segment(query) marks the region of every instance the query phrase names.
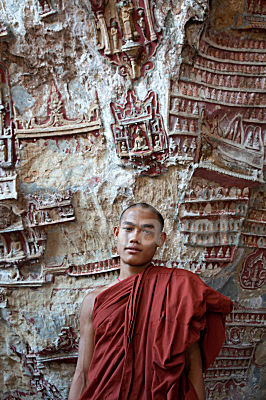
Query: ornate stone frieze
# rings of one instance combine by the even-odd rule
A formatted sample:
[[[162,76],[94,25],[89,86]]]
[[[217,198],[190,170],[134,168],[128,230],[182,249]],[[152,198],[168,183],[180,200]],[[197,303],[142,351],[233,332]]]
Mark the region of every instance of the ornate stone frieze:
[[[226,341],[214,363],[205,374],[205,380],[208,399],[222,398],[222,394],[226,399],[237,389],[240,394],[247,384],[251,366],[254,361],[254,356],[257,345],[262,341],[263,335],[265,335],[265,310],[255,309],[246,309],[239,307],[233,310],[231,314],[227,317],[226,326]]]
[[[32,117],[29,121],[25,121],[16,111],[14,120],[15,122],[15,133],[18,140],[27,139],[48,138],[52,138],[60,136],[77,135],[85,135],[90,133],[95,136],[99,136],[101,127],[101,121],[99,115],[99,108],[97,100],[94,102],[86,114],[84,114],[81,118],[74,120],[67,119],[63,99],[54,82],[52,82],[50,94],[47,106],[47,116],[43,117]]]
[[[239,278],[240,284],[243,289],[254,290],[261,288],[264,286],[266,278],[266,255],[265,250],[258,250],[254,251],[246,257],[239,274]]]
[[[90,0],[91,5],[94,13],[97,39],[97,47],[100,52],[105,58],[109,59],[111,63],[119,66],[121,74],[128,75],[133,79],[139,78],[148,70],[153,67],[151,57],[155,54],[161,34],[156,22],[154,14],[154,2],[150,0],[123,0],[119,1],[113,0],[109,1],[103,0]]]
[[[53,0],[37,0],[37,5],[39,16],[42,19],[44,19],[51,16],[52,15],[56,14],[57,11],[56,10],[53,5]]]
[[[111,103],[111,108],[115,122],[112,126],[112,130],[116,148],[117,154],[120,158],[123,164],[140,169],[142,174],[157,175],[164,171],[163,163],[166,159],[168,155],[168,141],[164,126],[162,117],[159,112],[158,95],[152,91],[149,91],[144,101],[140,101],[133,91],[129,91],[121,103]]]
[[[264,73],[265,65],[265,41],[231,38],[228,42],[223,37],[206,30],[200,40],[197,54],[194,58],[190,47],[184,49],[184,61],[181,67],[179,82],[171,82],[169,101],[169,119],[170,153],[180,159],[194,159],[198,166],[196,174],[207,175],[222,183],[224,174],[233,182],[238,181],[245,185],[243,180],[249,181],[248,185],[259,182],[263,182],[263,171],[265,152],[264,146],[265,112],[266,106],[264,92],[265,77]]]
[[[98,274],[103,274],[119,270],[120,266],[119,265],[119,260],[118,256],[114,256],[113,258],[101,261],[86,264],[80,265],[72,265],[67,269],[67,273],[69,276],[73,276],[77,277],[82,276],[90,276],[88,275],[94,276]]]
[[[8,74],[6,66],[0,62],[0,200],[13,199],[17,199],[16,179],[17,175],[15,169],[16,156],[14,151],[15,147],[12,121],[13,115]]]

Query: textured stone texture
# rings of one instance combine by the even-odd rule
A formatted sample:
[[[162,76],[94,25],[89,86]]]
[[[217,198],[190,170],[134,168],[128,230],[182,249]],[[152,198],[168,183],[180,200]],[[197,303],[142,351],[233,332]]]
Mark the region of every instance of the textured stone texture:
[[[1,360],[0,399],[66,399],[76,360],[79,312],[81,302],[85,294],[115,277],[118,268],[112,231],[123,208],[132,202],[145,201],[160,209],[166,220],[167,243],[155,257],[164,265],[184,267],[198,273],[209,284],[235,301],[235,310],[228,322],[227,341],[216,366],[206,376],[208,399],[260,399],[266,397],[263,385],[265,358],[263,345],[265,306],[263,297],[265,284],[265,197],[263,179],[232,175],[228,172],[243,168],[236,160],[217,174],[210,174],[206,168],[198,169],[200,161],[213,161],[215,154],[202,151],[204,116],[200,116],[196,132],[194,149],[184,127],[181,135],[171,134],[171,102],[176,92],[184,99],[193,102],[196,96],[188,94],[190,72],[180,81],[181,66],[188,65],[192,70],[197,65],[204,28],[213,41],[228,34],[236,44],[217,44],[222,48],[237,49],[237,54],[246,49],[260,56],[264,54],[259,43],[263,41],[263,28],[253,25],[257,15],[263,20],[262,1],[213,1],[209,10],[208,0],[154,1],[154,13],[159,29],[157,50],[150,60],[155,65],[137,80],[132,80],[97,49],[96,26],[90,1],[81,0],[67,1],[55,0],[47,2],[34,0],[2,0],[1,5],[0,71],[8,70],[9,82],[1,87],[12,102],[12,107],[4,113],[4,128],[8,127],[11,119],[12,139],[2,132],[5,143],[13,143],[13,160],[9,166],[0,162],[0,170],[17,173],[17,199],[7,194],[0,199],[0,207],[5,204],[22,224],[20,228],[12,227],[13,237],[9,232],[10,223],[0,228],[0,249],[5,248],[0,264],[0,327],[1,331],[0,348]],[[167,148],[156,154],[155,143],[148,143],[152,154],[148,160],[145,150],[131,155],[133,162],[125,165],[117,150],[112,130],[114,120],[110,103],[122,103],[129,90],[134,91],[142,103],[150,90],[158,95],[158,111],[162,118],[168,139]],[[44,125],[51,114],[51,88],[53,84],[62,103],[65,122],[53,125],[54,135],[48,137],[18,138],[23,129],[22,120],[26,121],[24,128],[34,135],[34,123],[44,132]],[[248,66],[261,65],[257,73],[224,71],[227,76],[241,75],[247,78],[241,87],[249,94],[262,92],[266,81],[262,70],[265,60],[247,62]],[[258,110],[266,105],[261,104],[239,104],[238,111],[249,125],[263,127]],[[205,223],[219,223],[219,237],[215,252],[200,242]],[[95,101],[99,104],[100,128],[82,133],[83,114],[88,114]],[[199,101],[201,111],[206,105],[207,121],[211,127],[214,113],[222,118],[221,105],[205,97]],[[242,238],[249,232],[251,222],[256,224],[258,243],[244,247]],[[232,228],[221,228],[231,219],[239,225],[234,234],[235,243],[222,242],[224,234],[230,236]],[[163,157],[162,168],[151,176],[147,168],[158,155]],[[221,53],[207,56],[216,63],[209,71],[220,76]],[[76,134],[67,135],[69,120],[80,120]],[[34,195],[38,205],[36,225],[29,204]],[[198,215],[186,216],[188,200],[196,199],[194,210]],[[44,249],[35,255],[29,250],[33,243]],[[208,196],[200,194],[200,187],[218,192]],[[68,220],[72,215],[66,203],[70,198],[76,219]],[[234,112],[234,105],[227,101],[228,116]],[[256,114],[247,119],[245,112],[254,108]],[[175,112],[188,119],[188,110]],[[189,243],[184,240],[189,229],[191,233]],[[236,192],[248,187],[248,195]],[[212,215],[215,207],[220,209],[220,214]],[[131,132],[134,145],[137,132]],[[206,81],[203,86],[218,86]],[[221,248],[224,252],[222,256],[216,254]],[[232,213],[225,209],[229,203]],[[143,120],[139,127],[146,129]],[[7,215],[7,207],[0,215]],[[65,134],[59,137],[60,128]],[[75,267],[78,273],[70,274]],[[141,157],[146,161],[140,166]]]

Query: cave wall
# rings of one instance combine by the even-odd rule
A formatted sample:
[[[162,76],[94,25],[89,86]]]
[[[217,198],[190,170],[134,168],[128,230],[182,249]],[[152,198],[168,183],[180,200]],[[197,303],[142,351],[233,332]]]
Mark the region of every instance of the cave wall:
[[[208,399],[260,399],[265,397],[265,345],[265,247],[266,225],[265,176],[265,6],[262,0],[186,0],[176,1],[130,0],[126,2],[86,0],[63,1],[59,0],[1,0],[0,24],[0,302],[1,356],[0,399],[66,399],[77,358],[80,304],[86,293],[116,277],[120,268],[112,232],[124,207],[134,202],[145,201],[159,209],[166,220],[167,241],[155,258],[158,265],[188,269],[198,274],[206,283],[233,299],[235,308],[228,318],[226,341],[215,363],[205,374]]]

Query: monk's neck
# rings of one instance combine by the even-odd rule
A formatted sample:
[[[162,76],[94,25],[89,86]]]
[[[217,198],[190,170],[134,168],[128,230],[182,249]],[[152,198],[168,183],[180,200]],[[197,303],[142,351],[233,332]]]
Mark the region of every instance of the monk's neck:
[[[126,264],[122,262],[120,262],[120,270],[119,279],[122,280],[136,274],[141,272],[145,270],[151,263],[152,262],[148,262],[147,264],[139,266],[134,266]]]

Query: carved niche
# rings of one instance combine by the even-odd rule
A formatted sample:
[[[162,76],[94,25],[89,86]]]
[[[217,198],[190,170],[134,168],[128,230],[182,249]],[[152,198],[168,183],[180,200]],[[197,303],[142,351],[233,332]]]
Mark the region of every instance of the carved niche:
[[[163,163],[166,159],[168,155],[168,143],[167,136],[165,131],[162,117],[159,112],[158,95],[152,91],[149,91],[144,101],[140,101],[134,92],[130,90],[126,95],[121,103],[111,103],[111,108],[115,122],[112,126],[111,125],[117,153],[124,165],[136,167],[140,169],[142,174],[157,175],[164,171]]]
[[[265,120],[264,72],[265,54],[265,40],[253,40],[231,37],[227,34],[216,34],[207,28],[201,36],[196,56],[188,45],[183,51],[184,61],[181,67],[179,80],[171,83],[169,109],[169,121],[170,153],[180,159],[193,158],[198,167],[194,174],[210,178],[222,183],[225,174],[227,182],[231,181],[250,186],[263,182],[263,172],[265,152],[264,148]]]
[[[226,340],[220,352],[213,365],[206,371],[205,376],[206,391],[208,399],[228,398],[234,393],[241,395],[248,384],[250,370],[254,361],[254,355],[257,347],[262,341],[265,334],[265,309],[247,309],[236,305],[231,314],[228,315],[226,321]]]
[[[121,73],[124,75],[128,75],[133,79],[143,76],[145,72],[153,67],[153,65],[150,59],[155,54],[161,34],[156,22],[154,12],[154,2],[150,0],[90,0],[91,5],[94,13],[97,38],[97,48],[104,57],[110,60],[112,64],[118,65]]]
[[[12,112],[12,107],[8,74],[6,66],[0,62],[0,200],[13,199],[17,199],[16,179],[17,175],[15,169],[16,156],[15,151],[15,143],[13,131],[12,120],[13,115]]]
[[[72,120],[67,118],[63,99],[54,82],[52,81],[50,93],[47,106],[47,116],[43,117],[32,117],[29,121],[25,121],[15,110],[15,115],[14,119],[15,123],[15,133],[18,140],[25,140],[43,138],[54,138],[60,136],[86,135],[92,133],[95,137],[99,136],[101,127],[101,121],[99,115],[99,108],[97,100],[93,103],[87,113],[80,118],[75,120]]]
[[[40,19],[44,19],[51,16],[52,15],[56,14],[57,12],[53,6],[53,1],[51,0],[37,0],[37,7]]]

